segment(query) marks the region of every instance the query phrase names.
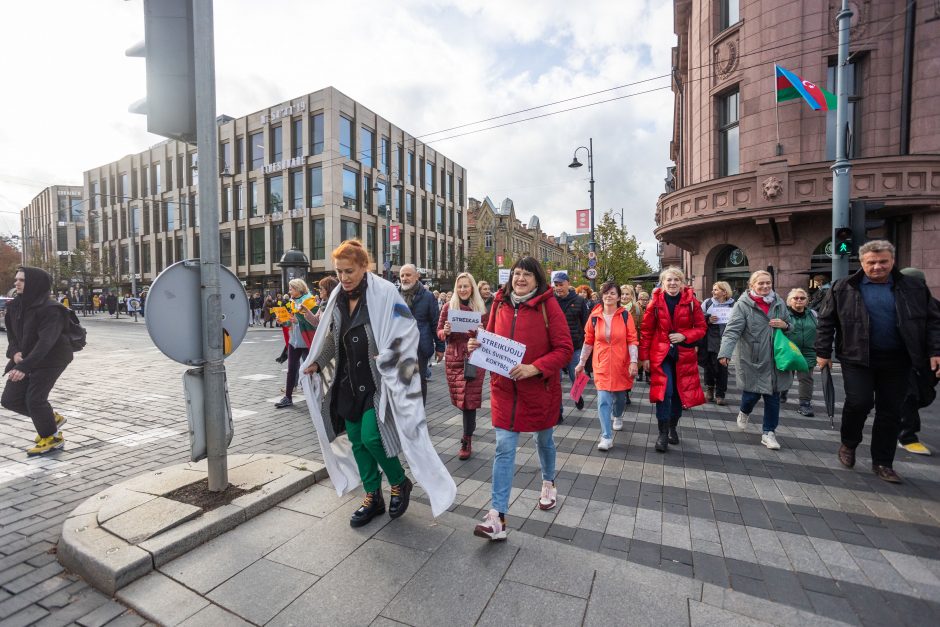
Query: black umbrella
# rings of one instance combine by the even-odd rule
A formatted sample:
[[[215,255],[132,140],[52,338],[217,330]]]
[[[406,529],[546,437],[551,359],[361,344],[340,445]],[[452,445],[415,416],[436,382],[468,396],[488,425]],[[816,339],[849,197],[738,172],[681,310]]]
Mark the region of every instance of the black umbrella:
[[[826,366],[821,369],[822,373],[824,398],[827,413],[830,419],[830,427],[834,429],[835,395],[834,386],[830,366]]]

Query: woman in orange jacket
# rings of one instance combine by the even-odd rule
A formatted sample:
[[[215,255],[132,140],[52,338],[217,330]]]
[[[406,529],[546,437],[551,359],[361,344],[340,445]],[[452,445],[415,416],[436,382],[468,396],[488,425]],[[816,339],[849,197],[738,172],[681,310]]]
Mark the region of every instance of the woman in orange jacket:
[[[626,403],[628,390],[632,389],[637,370],[638,356],[638,338],[635,324],[628,311],[621,306],[621,288],[616,282],[608,281],[600,290],[602,303],[594,308],[585,327],[585,338],[576,374],[583,372],[588,359],[593,355],[593,369],[595,385],[598,391],[598,407],[601,426],[601,433],[598,450],[609,451],[613,444],[613,430],[622,430],[622,416]]]

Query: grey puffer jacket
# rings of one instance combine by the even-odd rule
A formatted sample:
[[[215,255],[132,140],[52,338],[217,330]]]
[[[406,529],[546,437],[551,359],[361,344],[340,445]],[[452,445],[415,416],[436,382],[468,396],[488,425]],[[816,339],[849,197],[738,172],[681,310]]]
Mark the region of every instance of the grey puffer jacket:
[[[767,315],[763,312],[748,294],[743,294],[734,305],[730,319],[725,328],[718,357],[730,359],[737,348],[738,358],[736,370],[736,377],[739,388],[745,391],[763,394],[775,394],[788,389],[792,381],[792,373],[778,370],[774,362],[773,335],[775,329],[769,326],[770,319],[777,318],[791,324],[788,310],[782,299],[777,295]]]

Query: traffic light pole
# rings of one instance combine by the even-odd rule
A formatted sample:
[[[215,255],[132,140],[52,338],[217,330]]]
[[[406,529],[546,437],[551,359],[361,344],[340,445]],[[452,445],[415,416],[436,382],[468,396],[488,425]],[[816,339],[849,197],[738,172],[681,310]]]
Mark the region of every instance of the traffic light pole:
[[[200,270],[201,286],[204,404],[208,465],[208,486],[210,491],[223,491],[228,487],[225,423],[225,377],[221,304],[218,207],[218,145],[214,64],[213,0],[193,0],[193,22],[197,149],[203,169],[198,186],[201,233],[200,244]]]
[[[848,107],[847,86],[847,77],[850,21],[853,14],[848,5],[848,0],[842,0],[842,7],[837,16],[839,31],[837,78],[838,95],[836,118],[836,161],[831,167],[833,174],[832,249],[832,281],[848,276],[849,255],[854,251],[849,250],[847,254],[838,250],[838,240],[837,235],[840,230],[851,227],[849,200],[851,164],[847,156]]]

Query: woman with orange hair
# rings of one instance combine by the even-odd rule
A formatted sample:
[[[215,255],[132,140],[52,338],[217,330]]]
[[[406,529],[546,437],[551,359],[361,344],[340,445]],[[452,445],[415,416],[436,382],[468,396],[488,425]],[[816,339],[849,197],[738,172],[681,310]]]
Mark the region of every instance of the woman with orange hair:
[[[366,494],[360,507],[352,514],[350,525],[359,528],[387,510],[381,487],[383,472],[391,485],[388,512],[393,519],[406,513],[413,485],[397,456],[403,451],[411,470],[428,494],[435,517],[448,508],[456,495],[456,486],[434,449],[427,430],[417,363],[418,331],[414,318],[393,284],[368,272],[372,260],[359,240],[346,240],[331,254],[340,284],[322,309],[321,319],[304,365],[304,377],[303,383],[309,409],[332,482],[341,496],[361,482]]]

